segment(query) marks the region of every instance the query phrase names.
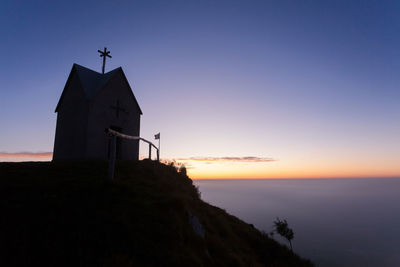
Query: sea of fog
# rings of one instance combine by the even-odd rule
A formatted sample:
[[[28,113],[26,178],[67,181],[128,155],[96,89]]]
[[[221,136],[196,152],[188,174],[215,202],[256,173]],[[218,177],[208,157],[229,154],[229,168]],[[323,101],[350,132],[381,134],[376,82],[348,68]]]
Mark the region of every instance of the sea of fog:
[[[229,213],[243,220],[268,233],[273,229],[273,222],[277,217],[287,220],[290,228],[294,229],[293,250],[302,256],[310,259],[319,266],[400,266],[400,178],[373,178],[363,179],[356,179],[303,179],[259,180],[195,180],[204,201],[224,209]],[[280,239],[275,233],[274,238],[284,244],[286,240]]]

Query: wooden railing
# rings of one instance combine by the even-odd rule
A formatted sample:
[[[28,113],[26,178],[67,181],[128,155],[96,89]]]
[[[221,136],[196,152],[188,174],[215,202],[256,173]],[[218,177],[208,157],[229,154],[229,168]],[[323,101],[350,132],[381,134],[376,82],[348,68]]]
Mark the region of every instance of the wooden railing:
[[[109,162],[108,175],[109,179],[113,179],[114,175],[116,156],[116,138],[121,138],[131,140],[140,140],[149,144],[149,159],[151,159],[151,155],[152,149],[150,148],[154,147],[156,149],[157,153],[157,161],[159,161],[159,148],[158,148],[151,142],[141,137],[137,136],[133,136],[127,135],[111,129],[109,128],[108,128],[104,131],[111,137],[110,152]]]

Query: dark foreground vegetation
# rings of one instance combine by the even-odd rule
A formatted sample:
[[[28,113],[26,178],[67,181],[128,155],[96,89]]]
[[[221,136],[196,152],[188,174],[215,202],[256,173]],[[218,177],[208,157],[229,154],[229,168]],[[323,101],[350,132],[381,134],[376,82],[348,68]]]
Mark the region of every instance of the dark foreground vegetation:
[[[116,181],[106,181],[107,166],[104,162],[59,163],[0,163],[0,266],[312,266],[310,262],[301,258],[256,229],[219,208],[210,205],[202,201],[197,190],[184,172],[179,172],[173,167],[150,161],[121,162],[116,165]],[[200,230],[195,231],[193,221],[194,216],[201,225]]]

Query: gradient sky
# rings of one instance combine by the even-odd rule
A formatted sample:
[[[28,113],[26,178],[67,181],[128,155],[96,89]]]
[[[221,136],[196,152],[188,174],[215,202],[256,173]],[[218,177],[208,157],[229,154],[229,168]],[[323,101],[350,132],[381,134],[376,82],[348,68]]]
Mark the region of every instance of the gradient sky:
[[[161,158],[178,159],[188,166],[190,175],[195,178],[236,178],[400,176],[400,1],[392,1],[128,1],[32,1],[4,0],[0,12],[1,59],[0,72],[0,152],[14,153],[25,152],[52,152],[56,120],[54,110],[74,62],[100,72],[102,62],[96,50],[108,47],[113,58],[107,62],[106,71],[122,66],[143,111],[141,130],[142,137],[151,139],[156,132],[161,132]],[[0,160],[19,160],[16,154],[0,154]],[[244,157],[254,157],[261,160],[249,160]]]

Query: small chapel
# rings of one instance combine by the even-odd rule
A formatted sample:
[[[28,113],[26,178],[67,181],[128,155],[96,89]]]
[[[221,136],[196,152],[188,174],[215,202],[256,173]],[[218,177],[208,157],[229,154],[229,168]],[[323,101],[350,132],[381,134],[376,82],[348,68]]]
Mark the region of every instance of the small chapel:
[[[141,109],[134,95],[127,79],[121,67],[108,72],[104,74],[105,57],[109,54],[104,54],[103,74],[74,63],[55,110],[57,114],[57,120],[53,154],[53,161],[72,160],[107,160],[110,155],[110,137],[105,133],[105,129],[110,128],[130,136],[140,136],[140,120],[142,113]],[[138,160],[139,154],[139,141],[118,138],[116,146],[116,158],[120,160]]]

